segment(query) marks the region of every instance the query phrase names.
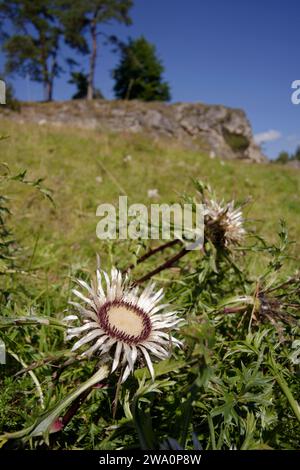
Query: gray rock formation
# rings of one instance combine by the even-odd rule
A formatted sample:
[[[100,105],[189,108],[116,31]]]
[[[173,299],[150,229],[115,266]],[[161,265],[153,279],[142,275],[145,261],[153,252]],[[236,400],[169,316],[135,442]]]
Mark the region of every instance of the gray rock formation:
[[[187,147],[200,150],[225,159],[244,159],[249,161],[262,162],[266,160],[260,149],[254,142],[251,127],[244,111],[219,105],[213,105],[181,103],[176,104],[152,103],[144,103],[136,101],[116,101],[96,100],[89,102],[82,100],[47,103],[23,103],[19,113],[14,113],[1,107],[2,113],[8,118],[23,122],[28,121],[35,122],[41,125],[53,124],[57,126],[68,125],[94,129],[104,132],[121,132],[146,133],[152,137],[172,138]]]

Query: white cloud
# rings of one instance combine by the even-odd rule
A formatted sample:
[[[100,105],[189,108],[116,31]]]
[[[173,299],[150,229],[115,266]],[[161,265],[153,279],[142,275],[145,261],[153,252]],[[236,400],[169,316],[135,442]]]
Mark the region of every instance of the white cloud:
[[[272,129],[261,133],[259,133],[254,136],[255,142],[259,145],[264,144],[262,143],[274,141],[279,139],[283,136],[282,135],[279,131],[273,130]]]

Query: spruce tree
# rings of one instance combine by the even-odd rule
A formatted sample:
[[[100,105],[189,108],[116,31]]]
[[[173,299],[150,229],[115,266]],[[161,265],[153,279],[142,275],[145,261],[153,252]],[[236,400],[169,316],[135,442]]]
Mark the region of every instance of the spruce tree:
[[[116,97],[120,99],[137,99],[145,101],[166,101],[170,100],[170,89],[168,83],[163,80],[162,75],[165,69],[157,56],[155,46],[147,41],[144,37],[133,40],[129,40],[128,44],[122,47],[120,63],[113,72],[113,76],[116,82],[114,88]]]

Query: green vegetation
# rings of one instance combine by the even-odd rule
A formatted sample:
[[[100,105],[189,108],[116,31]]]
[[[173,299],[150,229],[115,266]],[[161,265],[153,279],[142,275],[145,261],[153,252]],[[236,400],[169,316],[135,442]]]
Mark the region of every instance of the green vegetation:
[[[247,138],[245,136],[237,134],[230,132],[225,129],[224,132],[224,136],[225,140],[230,147],[231,147],[233,151],[238,152],[244,152],[249,146],[249,142]]]
[[[89,68],[87,76],[88,85],[87,94],[87,98],[91,100],[95,97],[96,92],[94,83],[96,64],[98,53],[98,41],[100,34],[107,40],[107,36],[101,30],[102,25],[112,22],[118,22],[122,24],[131,25],[131,20],[129,13],[133,4],[132,0],[56,0],[56,4],[58,9],[58,17],[61,23],[66,43],[73,48],[78,53],[89,55]]]
[[[2,46],[6,56],[6,73],[16,73],[24,77],[28,76],[33,80],[43,84],[45,100],[48,101],[52,100],[54,79],[62,70],[58,60],[59,45],[62,32],[56,21],[56,5],[54,0],[37,0],[34,2],[27,0],[20,1],[15,0],[0,1],[0,14],[2,19],[0,28],[1,32]]]
[[[48,102],[53,100],[55,78],[66,72],[65,64],[69,67],[71,76],[68,82],[77,86],[77,92],[73,98],[91,100],[102,96],[95,84],[96,65],[99,53],[100,38],[104,46],[108,44],[113,47],[113,52],[121,53],[120,63],[112,73],[116,81],[114,89],[117,99],[138,99],[146,101],[168,101],[170,97],[169,84],[161,79],[165,68],[157,57],[155,47],[142,36],[125,44],[114,34],[110,35],[103,31],[108,24],[120,23],[129,26],[132,22],[130,15],[133,4],[133,0],[34,0],[0,0],[0,43],[6,59],[4,72],[9,75],[18,75],[42,84],[44,92],[44,100]],[[78,54],[88,56],[88,67],[84,70],[74,70],[78,65]],[[68,57],[61,53],[62,46],[68,47]]]
[[[269,164],[247,164],[236,161],[222,161],[208,158],[200,153],[180,149],[174,142],[156,143],[146,136],[138,137],[131,134],[117,135],[100,134],[96,131],[47,128],[31,124],[21,125],[2,120],[1,133],[10,137],[1,142],[1,160],[9,164],[12,171],[28,169],[31,178],[45,178],[48,187],[54,190],[55,208],[38,200],[37,195],[28,193],[28,189],[24,186],[11,188],[14,207],[14,219],[20,239],[27,245],[38,235],[39,242],[35,252],[35,257],[44,251],[43,244],[51,240],[51,249],[57,258],[60,251],[66,261],[71,262],[73,257],[72,246],[82,247],[81,256],[92,258],[95,252],[103,249],[95,233],[98,219],[95,215],[97,206],[104,201],[117,203],[120,194],[127,193],[130,202],[152,203],[147,196],[147,189],[157,188],[160,195],[158,202],[177,201],[180,194],[189,192],[192,178],[199,178],[209,183],[216,191],[220,198],[233,199],[238,202],[248,202],[244,209],[244,215],[249,219],[248,228],[256,230],[271,242],[275,241],[280,219],[286,220],[291,239],[296,241],[294,253],[299,252],[300,227],[298,221],[300,210],[300,174],[291,169],[274,167]],[[129,154],[133,157],[130,162],[124,161],[124,157]],[[63,236],[63,249],[59,248]],[[94,262],[91,258],[90,269]]]
[[[76,93],[72,96],[72,99],[86,99],[88,95],[88,76],[82,72],[72,72],[71,74],[71,78],[68,83],[75,85],[77,89]],[[93,98],[96,99],[104,99],[104,98],[102,94],[99,89],[94,89],[93,94]]]
[[[3,119],[1,123],[1,160],[5,163],[1,170],[1,242],[0,291],[1,299],[0,338],[6,343],[8,360],[6,365],[0,365],[0,446],[33,448],[96,449],[174,447],[174,438],[182,448],[202,447],[209,449],[296,449],[299,444],[300,427],[299,406],[299,331],[300,279],[296,269],[299,265],[300,174],[287,168],[264,164],[246,164],[236,161],[221,161],[196,152],[183,150],[171,142],[155,142],[146,136],[100,134],[96,131],[17,124]],[[118,203],[119,194],[128,194],[129,203],[176,202],[182,194],[193,196],[197,191],[191,180],[200,179],[213,187],[219,199],[247,202],[243,209],[248,233],[244,245],[229,252],[207,243],[204,254],[194,251],[186,256],[174,267],[153,277],[186,322],[177,335],[184,343],[184,349],[172,353],[172,359],[155,364],[156,379],[153,384],[143,363],[121,388],[115,418],[113,414],[117,377],[114,373],[104,382],[104,387],[94,387],[66,426],[58,426],[57,416],[65,418],[65,410],[78,402],[76,396],[101,379],[93,377],[98,358],[79,361],[70,350],[70,343],[65,342],[63,316],[74,311],[69,305],[74,278],[90,279],[95,270],[95,253],[99,253],[106,269],[114,265],[123,270],[160,242],[123,241],[103,242],[96,238],[96,207],[103,202]],[[152,256],[132,269],[132,278],[137,279],[177,252],[176,246]],[[148,189],[158,189],[158,199],[148,199]],[[38,422],[43,434],[29,439]],[[49,425],[55,416],[56,434]],[[289,237],[284,226],[279,223],[282,218],[286,221]],[[289,239],[297,241],[290,246]],[[27,428],[23,436],[18,433]]]
[[[274,161],[274,163],[285,164],[294,161],[300,162],[300,146],[298,146],[295,151],[294,153],[289,154],[289,153],[285,151],[281,151],[278,156]]]
[[[119,64],[113,72],[113,77],[115,81],[114,91],[117,98],[122,99],[136,99],[144,101],[169,101],[171,97],[168,83],[163,81],[162,76],[164,68],[160,60],[157,58],[155,46],[148,42],[143,36],[134,40],[131,39],[127,45],[123,45],[121,49],[121,60]]]
[[[61,47],[64,42],[78,53],[89,55],[89,69],[87,75],[87,98],[92,99],[97,96],[94,86],[95,69],[98,52],[99,25],[107,24],[110,20],[129,25],[131,21],[129,14],[132,4],[132,0],[34,0],[0,0],[0,42],[6,57],[5,69],[7,74],[17,74],[43,84],[45,101],[52,101],[55,78],[65,71],[62,65],[64,61],[70,66],[79,65],[73,57],[64,57],[61,53]],[[106,35],[102,34],[106,39]]]

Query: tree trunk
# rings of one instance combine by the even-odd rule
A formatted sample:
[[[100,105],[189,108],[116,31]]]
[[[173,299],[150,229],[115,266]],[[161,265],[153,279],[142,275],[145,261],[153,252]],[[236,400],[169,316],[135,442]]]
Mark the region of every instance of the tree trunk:
[[[49,80],[44,83],[44,98],[46,102],[52,101],[53,97],[53,80]]]
[[[92,45],[92,49],[90,59],[90,69],[88,79],[88,86],[87,99],[91,101],[94,97],[94,79],[96,62],[97,54],[97,28],[96,21],[94,20],[91,25]]]
[[[53,92],[54,80],[56,75],[57,63],[56,55],[57,51],[56,52],[52,58],[52,63],[50,71],[48,75],[47,74],[47,78],[45,86],[45,100],[48,101],[52,101],[53,99]]]
[[[41,44],[40,53],[42,68],[44,93],[44,98],[45,102],[52,101],[53,81],[50,76],[47,60],[47,54],[45,46],[45,39],[43,34],[41,34],[40,40]]]

